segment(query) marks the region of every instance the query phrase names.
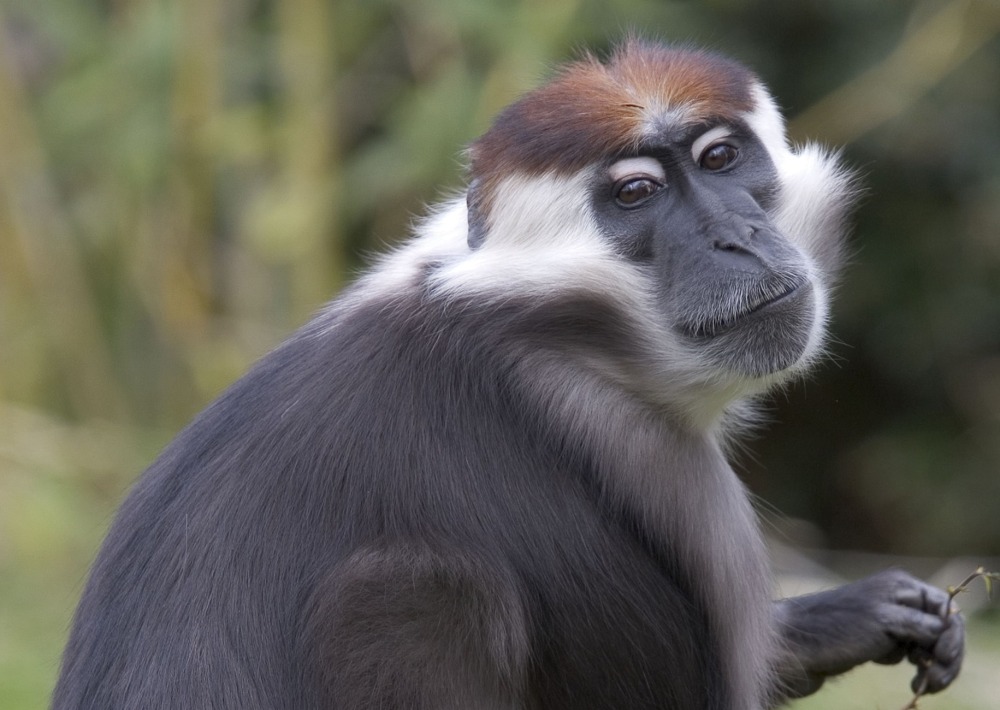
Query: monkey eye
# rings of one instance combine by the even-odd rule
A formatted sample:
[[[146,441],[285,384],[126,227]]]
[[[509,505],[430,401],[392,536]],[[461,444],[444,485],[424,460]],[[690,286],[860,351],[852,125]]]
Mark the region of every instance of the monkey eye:
[[[703,169],[710,171],[718,171],[728,167],[735,161],[739,154],[738,148],[730,144],[721,142],[710,146],[702,153],[699,159],[699,166]]]
[[[625,207],[635,206],[650,197],[662,188],[662,184],[648,177],[631,177],[618,181],[613,189],[614,196],[619,205]]]

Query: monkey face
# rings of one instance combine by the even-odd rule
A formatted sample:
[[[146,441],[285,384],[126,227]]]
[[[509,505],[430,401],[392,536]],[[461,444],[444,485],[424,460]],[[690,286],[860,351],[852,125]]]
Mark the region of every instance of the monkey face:
[[[647,139],[633,155],[612,160],[598,174],[591,196],[596,222],[620,254],[644,271],[656,294],[657,309],[673,334],[692,350],[696,350],[719,367],[750,377],[779,372],[795,365],[807,351],[819,320],[813,272],[807,255],[776,227],[767,210],[773,209],[780,188],[776,168],[757,136],[744,124],[732,121],[717,126],[671,127]]]

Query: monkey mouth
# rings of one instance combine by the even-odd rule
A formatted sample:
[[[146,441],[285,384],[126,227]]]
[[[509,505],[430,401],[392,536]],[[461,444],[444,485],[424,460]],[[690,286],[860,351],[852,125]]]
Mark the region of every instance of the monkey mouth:
[[[746,322],[765,315],[780,311],[787,307],[794,307],[810,290],[807,279],[802,278],[784,285],[779,289],[763,293],[759,297],[745,301],[734,308],[732,312],[721,318],[681,324],[679,329],[688,337],[695,340],[708,340],[732,330]]]

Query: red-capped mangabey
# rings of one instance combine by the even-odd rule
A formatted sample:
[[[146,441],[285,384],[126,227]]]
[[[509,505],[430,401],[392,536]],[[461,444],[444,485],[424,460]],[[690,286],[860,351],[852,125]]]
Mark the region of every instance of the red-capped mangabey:
[[[77,614],[54,699],[54,708],[406,709],[757,710],[817,689],[825,677],[870,660],[913,660],[932,692],[946,686],[958,672],[964,643],[960,616],[941,617],[947,594],[897,570],[814,596],[772,602],[765,550],[747,494],[725,459],[723,442],[738,433],[750,399],[802,372],[819,355],[851,181],[830,156],[814,147],[790,149],[776,106],[758,79],[744,67],[713,54],[631,41],[604,63],[585,57],[502,112],[491,129],[472,145],[469,193],[437,210],[407,246],[390,255],[196,418],[145,472],[123,505],[95,564]]]

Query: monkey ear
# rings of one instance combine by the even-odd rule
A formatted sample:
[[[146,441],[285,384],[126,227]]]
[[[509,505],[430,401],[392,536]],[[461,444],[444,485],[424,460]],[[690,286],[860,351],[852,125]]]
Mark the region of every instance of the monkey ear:
[[[471,181],[466,194],[467,214],[467,241],[470,248],[474,250],[481,246],[485,240],[487,231],[487,222],[482,210],[481,197],[479,192],[480,182],[478,179]]]

